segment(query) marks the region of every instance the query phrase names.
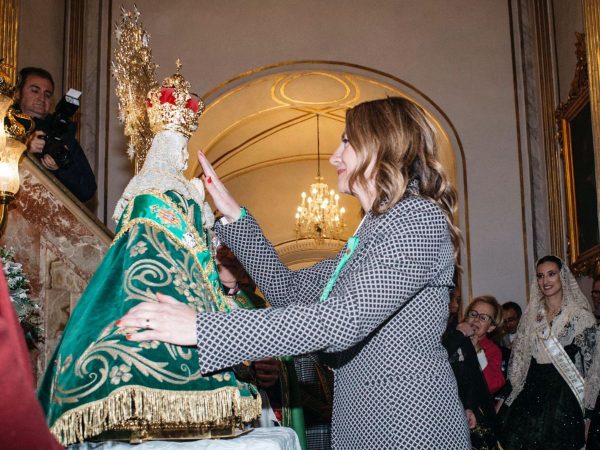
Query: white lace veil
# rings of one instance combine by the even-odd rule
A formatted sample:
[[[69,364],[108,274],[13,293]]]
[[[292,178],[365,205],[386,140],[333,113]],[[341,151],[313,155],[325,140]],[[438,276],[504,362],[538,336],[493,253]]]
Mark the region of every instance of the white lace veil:
[[[204,202],[204,186],[199,179],[187,180],[183,174],[187,167],[188,156],[187,137],[177,132],[168,130],[157,133],[154,137],[143,166],[139,173],[133,177],[125,189],[115,208],[113,218],[117,223],[126,208],[129,201],[139,194],[146,192],[165,192],[170,190],[178,193],[186,199],[191,199],[202,207],[204,228],[211,228],[214,223],[214,217],[209,205]]]
[[[554,319],[551,328],[546,319],[546,311],[545,298],[539,287],[535,277],[531,285],[529,303],[519,323],[515,339],[513,343],[509,365],[509,377],[512,387],[511,393],[505,402],[510,405],[523,389],[532,356],[536,356],[537,362],[549,362],[538,360],[537,346],[539,341],[537,336],[544,331],[551,330],[552,334],[558,338],[561,345],[565,346],[580,338],[586,329],[595,326],[595,319],[591,311],[591,305],[581,291],[577,282],[566,264],[561,261],[560,277],[562,285],[563,299],[560,314]],[[585,377],[585,404],[587,408],[593,409],[600,387],[600,333],[596,330],[595,337],[595,350],[590,355],[593,359],[592,364],[586,372]],[[571,325],[566,333],[565,329],[567,324]]]

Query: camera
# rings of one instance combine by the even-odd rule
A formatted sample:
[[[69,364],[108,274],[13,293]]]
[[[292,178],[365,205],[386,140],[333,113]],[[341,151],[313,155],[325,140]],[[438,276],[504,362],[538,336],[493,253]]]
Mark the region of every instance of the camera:
[[[71,132],[70,127],[71,123],[69,119],[72,117],[79,108],[81,92],[74,89],[70,89],[58,103],[54,112],[50,114],[43,119],[35,119],[37,129],[46,133],[42,137],[46,142],[42,151],[42,155],[50,155],[54,160],[59,168],[64,168],[69,166],[72,162],[69,149],[65,142]]]

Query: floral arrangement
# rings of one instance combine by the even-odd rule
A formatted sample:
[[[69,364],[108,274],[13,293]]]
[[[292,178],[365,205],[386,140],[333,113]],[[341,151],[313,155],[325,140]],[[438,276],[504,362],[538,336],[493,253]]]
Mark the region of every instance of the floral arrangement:
[[[24,331],[27,342],[29,347],[35,347],[35,344],[43,342],[44,333],[41,325],[40,306],[31,300],[28,293],[29,281],[22,269],[22,264],[14,262],[14,251],[8,249],[4,247],[0,246],[0,259],[3,265],[4,273],[10,293],[11,300],[14,306],[20,323]]]

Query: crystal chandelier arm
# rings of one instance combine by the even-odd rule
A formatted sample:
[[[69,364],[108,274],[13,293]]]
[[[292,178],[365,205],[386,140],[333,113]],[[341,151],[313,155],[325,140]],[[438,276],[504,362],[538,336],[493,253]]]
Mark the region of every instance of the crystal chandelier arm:
[[[292,271],[283,264],[271,244],[266,238],[252,215],[248,212],[244,218],[230,224],[225,225],[219,222],[215,223],[215,231],[220,239],[233,251],[253,280],[261,290],[272,305],[279,307],[294,303],[309,303],[317,301],[330,275],[337,264],[337,260],[325,260],[310,268],[297,271]]]

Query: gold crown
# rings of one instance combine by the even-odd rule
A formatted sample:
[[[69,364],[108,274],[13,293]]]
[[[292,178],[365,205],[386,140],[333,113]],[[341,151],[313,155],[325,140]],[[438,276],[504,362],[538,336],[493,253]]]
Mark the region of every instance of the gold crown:
[[[160,87],[153,89],[149,92],[146,100],[147,112],[151,130],[155,134],[161,131],[168,130],[179,132],[189,138],[193,132],[197,129],[197,122],[204,109],[204,104],[196,95],[190,93],[190,83],[186,81],[180,73],[181,68],[181,64],[178,59],[176,63],[177,68],[177,72],[173,75],[165,79]]]

